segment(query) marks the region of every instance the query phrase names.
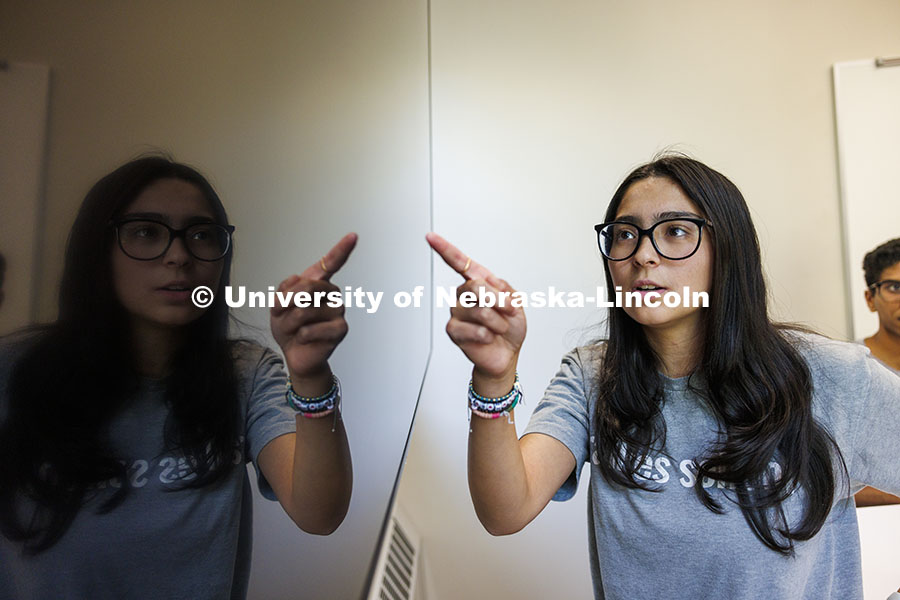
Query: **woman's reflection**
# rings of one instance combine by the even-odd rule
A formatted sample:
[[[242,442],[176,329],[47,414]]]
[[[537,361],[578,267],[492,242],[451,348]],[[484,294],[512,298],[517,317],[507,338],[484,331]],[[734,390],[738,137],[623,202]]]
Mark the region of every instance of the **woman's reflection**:
[[[340,388],[328,365],[329,356],[348,332],[342,307],[272,309],[271,330],[284,355],[288,371],[278,353],[249,341],[227,339],[229,311],[224,298],[234,250],[226,210],[208,181],[194,169],[160,156],[135,159],[104,177],[87,193],[68,239],[57,322],[5,338],[0,346],[0,457],[0,597],[240,598],[246,596],[251,546],[251,498],[245,462],[253,460],[263,495],[278,502],[303,531],[327,535],[342,523],[351,498],[352,468],[346,433],[340,415]],[[349,234],[309,269],[282,282],[279,291],[337,291],[328,279],[344,264],[356,243],[356,234]],[[192,292],[201,286],[215,290],[213,303],[203,309]]]

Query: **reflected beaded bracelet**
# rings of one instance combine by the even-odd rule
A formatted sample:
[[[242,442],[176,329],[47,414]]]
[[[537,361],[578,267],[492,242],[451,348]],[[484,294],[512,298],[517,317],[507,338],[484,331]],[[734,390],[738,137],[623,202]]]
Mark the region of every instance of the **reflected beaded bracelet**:
[[[333,384],[327,393],[314,397],[306,397],[298,395],[292,388],[290,380],[287,381],[286,400],[288,405],[303,416],[307,418],[320,418],[338,411],[341,397],[340,388],[340,383],[337,377],[332,374]]]

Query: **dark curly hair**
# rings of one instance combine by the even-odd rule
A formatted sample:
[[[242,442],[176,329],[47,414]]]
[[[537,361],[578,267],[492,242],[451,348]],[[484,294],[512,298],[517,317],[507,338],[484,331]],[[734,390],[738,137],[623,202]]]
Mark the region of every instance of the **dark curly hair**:
[[[863,269],[867,287],[872,285],[879,281],[884,270],[900,262],[900,238],[895,238],[880,245],[866,254],[863,260]]]

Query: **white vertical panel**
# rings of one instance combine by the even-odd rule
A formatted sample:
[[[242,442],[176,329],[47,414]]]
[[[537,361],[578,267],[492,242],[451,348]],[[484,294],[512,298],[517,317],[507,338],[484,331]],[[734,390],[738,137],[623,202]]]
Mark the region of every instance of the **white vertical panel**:
[[[368,574],[405,444],[428,353],[430,298],[419,309],[394,307],[392,293],[429,285],[430,255],[422,236],[430,228],[425,0],[352,1],[314,0],[263,3],[165,0],[126,4],[113,0],[84,3],[32,0],[0,7],[0,54],[6,58],[35,60],[53,66],[46,186],[46,223],[39,303],[42,318],[52,317],[66,236],[85,192],[96,179],[140,153],[159,147],[209,176],[236,227],[232,284],[262,291],[314,263],[347,231],[358,232],[359,245],[332,282],[385,294],[378,312],[348,308],[349,334],[329,361],[343,384],[343,412],[353,459],[354,487],[349,513],[338,530],[326,537],[300,532],[278,504],[254,497],[254,545],[248,599],[359,598]],[[248,308],[238,312],[268,340],[268,310]]]
[[[862,261],[865,253],[889,239],[900,237],[900,178],[897,171],[900,166],[900,67],[877,67],[874,59],[834,64],[834,86],[845,244],[845,257],[850,299],[851,332],[854,339],[871,336],[878,328],[878,316],[870,312],[864,300],[865,284],[862,271]]]
[[[862,270],[862,260],[866,253],[887,240],[900,237],[900,179],[897,174],[900,163],[900,67],[877,67],[874,59],[836,63],[833,71],[844,233],[845,267],[847,273],[851,332],[854,339],[871,336],[878,328],[878,316],[870,312],[864,300],[865,283]],[[864,592],[866,600],[880,600],[896,589],[900,582],[897,577],[900,552],[900,506],[861,508],[859,516]]]
[[[0,252],[6,257],[7,269],[4,286],[5,299],[0,308],[0,335],[31,322],[33,316],[35,281],[37,274],[37,237],[42,197],[42,176],[47,123],[47,108],[49,85],[49,66],[10,62],[0,67]]]
[[[882,600],[900,587],[900,504],[889,506],[876,506],[857,509],[860,533],[864,596],[865,600]]]
[[[844,215],[844,256],[850,299],[848,304],[852,336],[856,339],[870,336],[878,330],[878,316],[870,311],[864,300],[865,284],[862,269],[863,256],[881,243],[900,236],[900,180],[897,175],[900,162],[900,67],[877,67],[873,59],[834,64],[834,89],[841,185],[841,204]],[[864,592],[866,600],[880,600],[899,586],[897,560],[900,555],[900,506],[862,508],[859,512],[859,533],[862,550]]]

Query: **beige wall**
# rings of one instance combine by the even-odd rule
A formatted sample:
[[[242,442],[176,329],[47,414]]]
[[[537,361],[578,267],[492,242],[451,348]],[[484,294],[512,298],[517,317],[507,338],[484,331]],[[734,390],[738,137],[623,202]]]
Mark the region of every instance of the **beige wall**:
[[[600,222],[613,189],[632,167],[672,144],[727,174],[744,192],[759,230],[775,318],[802,321],[831,336],[844,337],[847,327],[830,65],[841,60],[900,54],[900,4],[894,1],[826,2],[607,1],[434,1],[432,9],[435,159],[435,229],[520,290],[561,289],[589,291],[604,280],[592,226]],[[435,311],[435,345],[398,500],[422,534],[438,598],[586,598],[591,596],[587,556],[586,485],[571,502],[551,504],[525,531],[507,538],[491,538],[476,521],[466,483],[465,389],[472,366],[444,334],[448,311]],[[528,332],[518,364],[528,403],[516,412],[520,434],[565,351],[597,334],[600,310],[527,310]],[[435,271],[436,285],[458,285],[460,279],[439,263]]]
[[[429,257],[420,240],[429,225],[428,180],[426,9],[424,0],[235,2],[154,0],[145,2],[42,0],[0,2],[0,58],[46,64],[51,68],[49,139],[46,180],[46,225],[39,315],[53,318],[66,236],[85,192],[96,179],[136,154],[154,148],[164,149],[210,176],[237,228],[232,283],[261,291],[314,263],[348,230],[359,233],[359,246],[333,282],[373,290],[409,290],[428,281]],[[327,538],[304,535],[275,504],[256,497],[254,567],[251,577],[251,598],[353,598],[361,590],[398,469],[427,355],[428,312],[382,307],[374,316],[353,308],[346,311],[351,332],[332,357],[332,366],[342,381],[344,416],[354,461],[354,494],[348,517],[339,530]],[[265,335],[269,313],[261,308],[240,314]]]

